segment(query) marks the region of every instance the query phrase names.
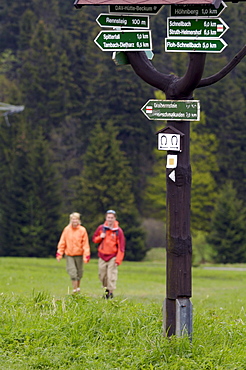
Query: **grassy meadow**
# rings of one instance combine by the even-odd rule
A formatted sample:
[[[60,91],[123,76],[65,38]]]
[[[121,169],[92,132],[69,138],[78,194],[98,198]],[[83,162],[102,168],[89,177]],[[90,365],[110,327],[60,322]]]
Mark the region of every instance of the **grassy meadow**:
[[[236,270],[212,270],[201,267],[193,267],[193,338],[191,344],[188,338],[165,338],[162,334],[162,304],[165,297],[165,258],[162,250],[147,255],[145,262],[124,262],[119,268],[119,277],[115,298],[109,301],[102,299],[102,289],[97,277],[97,260],[92,260],[85,266],[80,295],[71,295],[71,285],[65,269],[65,259],[59,263],[54,259],[20,258],[0,257],[0,303],[1,307],[0,324],[0,369],[9,370],[46,369],[97,370],[152,369],[185,370],[196,369],[237,370],[246,369],[246,271]]]

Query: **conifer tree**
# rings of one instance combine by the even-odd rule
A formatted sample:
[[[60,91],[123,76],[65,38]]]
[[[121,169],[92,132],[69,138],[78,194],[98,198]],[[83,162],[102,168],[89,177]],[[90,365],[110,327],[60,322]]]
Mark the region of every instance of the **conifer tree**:
[[[245,133],[246,111],[245,98],[243,94],[243,89],[232,79],[227,78],[221,81],[218,85],[210,87],[207,92],[198,90],[197,95],[201,100],[206,116],[206,129],[207,133],[216,135],[218,140],[217,161],[219,169],[215,175],[216,182],[220,187],[225,181],[225,179],[232,180],[237,190],[239,198],[246,202],[245,189],[245,159]]]
[[[0,51],[6,49],[10,49],[16,51],[18,45],[19,31],[19,22],[22,15],[28,8],[32,8],[33,4],[33,0],[27,0],[20,2],[14,2],[16,1],[10,3],[6,0],[2,0],[0,10],[1,27],[0,28]]]
[[[31,40],[35,31],[35,27],[37,22],[37,20],[35,12],[30,9],[27,9],[23,14],[19,22],[20,26],[19,36],[18,43],[19,50],[24,50],[29,49]]]
[[[131,189],[132,179],[131,171],[124,153],[120,149],[120,143],[117,139],[118,132],[111,121],[110,121],[103,126],[98,122],[91,136],[90,144],[84,157],[84,167],[79,184],[77,200],[73,206],[82,214],[82,221],[91,236],[98,225],[104,222],[105,212],[109,209],[114,209],[117,213],[120,224],[124,231],[127,243],[126,252],[126,259],[133,260],[141,260],[144,256],[146,252],[144,240],[144,233],[140,226],[139,216],[135,206],[134,199]],[[95,255],[95,246],[93,250]]]
[[[208,241],[212,246],[216,254],[215,257],[215,261],[219,263],[241,263],[246,262],[246,242],[245,231],[246,215],[245,210],[242,206],[242,201],[238,199],[237,194],[232,182],[228,181],[221,190],[212,216],[211,230],[207,238]]]
[[[29,210],[29,224],[26,229],[28,238],[25,238],[25,242],[32,245],[32,252],[37,256],[53,256],[60,233],[59,222],[61,201],[60,188],[56,171],[51,162],[51,153],[47,141],[44,136],[42,128],[40,126],[36,131],[36,136],[31,138],[31,149],[28,154],[28,176],[31,176],[28,204]]]
[[[55,37],[51,30],[48,29],[44,21],[40,20],[36,26],[35,31],[30,42],[30,48],[23,51],[21,55],[22,59],[22,64],[19,72],[20,82],[20,87],[23,97],[23,103],[26,107],[26,113],[30,120],[29,122],[35,126],[37,122],[43,127],[44,132],[48,136],[52,127],[52,121],[51,116],[53,112],[49,94],[57,87],[53,82],[53,77],[57,71],[56,58],[57,55],[54,40]]]
[[[13,154],[13,148],[12,144],[15,131],[14,126],[7,126],[2,116],[0,122],[0,189],[1,187],[0,196],[0,228],[1,232],[0,233],[0,255],[4,255],[4,244],[5,246],[3,232],[4,222],[4,216],[6,208],[5,205],[8,200],[9,196],[9,192],[11,191],[11,186],[12,180],[14,173],[12,164]],[[8,206],[7,212],[10,213],[11,211]]]
[[[16,140],[11,166],[12,175],[8,182],[8,189],[4,192],[5,197],[2,201],[1,228],[1,251],[3,255],[17,256],[46,257],[54,254],[60,231],[58,223],[59,219],[60,203],[58,182],[56,178],[55,172],[50,162],[49,151],[41,129],[37,130],[35,135],[31,136],[23,126]]]
[[[192,172],[191,203],[191,224],[192,230],[208,231],[210,227],[211,213],[213,210],[215,201],[217,197],[217,185],[215,179],[215,175],[218,171],[217,157],[216,156],[218,145],[218,141],[215,135],[206,131],[204,128],[206,127],[206,118],[204,112],[202,112],[200,122],[191,122],[191,137],[190,152]]]

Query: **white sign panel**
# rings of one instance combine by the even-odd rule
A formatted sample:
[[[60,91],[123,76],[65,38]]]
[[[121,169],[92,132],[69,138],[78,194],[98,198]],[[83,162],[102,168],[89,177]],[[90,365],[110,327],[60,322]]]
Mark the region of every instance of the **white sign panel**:
[[[178,134],[163,133],[159,133],[158,136],[158,149],[161,150],[167,150],[176,151],[180,151],[180,135]]]
[[[177,166],[177,155],[167,155],[167,163],[166,168],[176,168]]]

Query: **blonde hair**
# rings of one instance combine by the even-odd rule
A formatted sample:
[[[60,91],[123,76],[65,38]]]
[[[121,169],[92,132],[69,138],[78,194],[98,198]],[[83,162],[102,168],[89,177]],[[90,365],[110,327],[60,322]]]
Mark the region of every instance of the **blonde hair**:
[[[72,218],[77,218],[81,224],[80,215],[81,217],[80,213],[76,212],[74,212],[70,214],[69,219],[70,217],[70,223]]]

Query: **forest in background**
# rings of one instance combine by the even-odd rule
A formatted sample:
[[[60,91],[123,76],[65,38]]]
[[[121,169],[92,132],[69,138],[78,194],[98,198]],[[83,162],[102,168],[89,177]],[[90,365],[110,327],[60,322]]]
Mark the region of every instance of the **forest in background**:
[[[140,110],[147,100],[154,98],[164,99],[163,93],[146,84],[135,74],[130,65],[115,66],[110,52],[102,52],[93,41],[100,29],[95,20],[99,14],[108,12],[107,6],[85,6],[78,10],[74,8],[72,1],[55,0],[10,2],[3,0],[0,6],[0,102],[26,106],[23,112],[0,118],[0,256],[54,256],[61,230],[67,224],[69,212],[76,211],[81,212],[83,224],[91,235],[98,224],[103,222],[105,209],[116,209],[120,223],[125,232],[127,240],[126,258],[130,260],[142,260],[148,247],[164,246],[165,198],[165,175],[166,153],[157,150],[156,131],[165,126],[165,122],[149,121]],[[193,177],[191,210],[192,232],[199,245],[210,243],[213,247],[213,258],[218,261],[224,256],[222,262],[246,262],[245,220],[246,200],[245,184],[246,64],[245,58],[228,76],[216,84],[195,91],[195,98],[201,100],[201,122],[191,122],[191,160]],[[246,22],[246,3],[227,3],[228,7],[221,16],[230,28],[223,37],[229,46],[220,54],[208,54],[204,76],[209,76],[217,72],[229,62],[245,44]],[[182,76],[187,70],[187,53],[165,53],[166,19],[169,14],[169,6],[165,6],[158,15],[150,17],[154,55],[153,64],[159,71]],[[201,259],[206,260],[204,248],[197,249]],[[97,251],[92,244],[93,255]]]

